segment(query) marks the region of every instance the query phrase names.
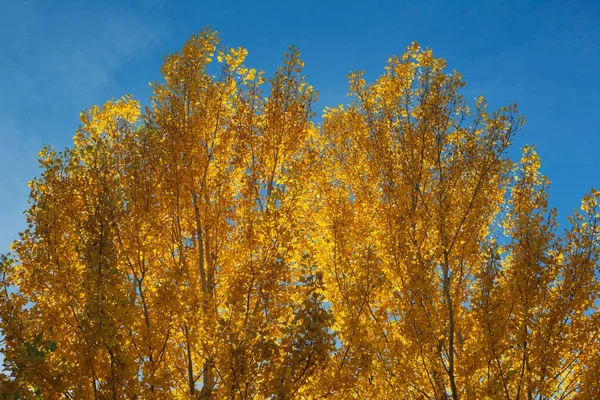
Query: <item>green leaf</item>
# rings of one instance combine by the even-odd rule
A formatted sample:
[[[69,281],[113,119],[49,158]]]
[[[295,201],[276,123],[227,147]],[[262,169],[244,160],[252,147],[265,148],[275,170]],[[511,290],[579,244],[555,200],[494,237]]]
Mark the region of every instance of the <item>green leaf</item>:
[[[41,342],[41,341],[43,337],[43,332],[41,332],[34,338],[33,345],[36,346]]]

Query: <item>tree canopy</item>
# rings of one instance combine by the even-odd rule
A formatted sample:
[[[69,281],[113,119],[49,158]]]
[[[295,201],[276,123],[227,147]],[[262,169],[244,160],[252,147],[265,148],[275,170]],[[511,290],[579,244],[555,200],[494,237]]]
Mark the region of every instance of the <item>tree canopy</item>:
[[[72,147],[59,152],[47,146],[39,154],[42,175],[30,182],[30,207],[26,214],[28,226],[1,261],[0,328],[3,335],[4,375],[0,385],[5,398],[147,399],[589,399],[600,398],[600,228],[599,191],[591,190],[565,230],[559,231],[555,209],[548,208],[548,179],[540,173],[540,161],[533,147],[525,147],[519,161],[507,155],[514,135],[524,121],[514,105],[491,112],[481,96],[471,105],[461,96],[462,75],[447,70],[445,62],[413,42],[402,55],[388,59],[384,73],[374,82],[366,82],[361,71],[349,75],[351,103],[324,110],[321,123],[314,122],[317,92],[304,79],[299,51],[292,46],[272,77],[244,65],[247,50],[221,47],[216,32],[205,29],[164,60],[161,82],[154,82],[150,105],[144,109],[130,96],[84,111]]]

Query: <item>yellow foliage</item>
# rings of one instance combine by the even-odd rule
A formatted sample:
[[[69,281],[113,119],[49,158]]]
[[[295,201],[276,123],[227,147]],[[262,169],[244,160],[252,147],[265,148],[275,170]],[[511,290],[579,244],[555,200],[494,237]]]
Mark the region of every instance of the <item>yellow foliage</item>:
[[[506,156],[514,134],[523,122],[514,105],[492,112],[481,96],[470,109],[459,90],[465,85],[459,72],[445,72],[445,62],[413,42],[403,55],[389,59],[381,77],[369,84],[360,70],[349,75],[351,103],[324,109],[320,125],[313,121],[317,91],[305,81],[299,51],[292,46],[266,87],[264,73],[244,66],[247,50],[220,48],[217,33],[205,29],[164,60],[162,82],[152,83],[151,106],[141,112],[139,103],[130,96],[82,111],[73,147],[60,153],[48,147],[38,153],[43,175],[29,182],[31,207],[26,213],[29,226],[1,260],[0,324],[6,373],[0,380],[3,393],[24,398],[273,399],[489,399],[597,398],[600,394],[600,328],[598,264],[600,253],[599,191],[592,190],[562,236],[557,235],[556,211],[548,208],[548,180],[540,173],[540,160],[533,147],[526,147],[518,163]]]

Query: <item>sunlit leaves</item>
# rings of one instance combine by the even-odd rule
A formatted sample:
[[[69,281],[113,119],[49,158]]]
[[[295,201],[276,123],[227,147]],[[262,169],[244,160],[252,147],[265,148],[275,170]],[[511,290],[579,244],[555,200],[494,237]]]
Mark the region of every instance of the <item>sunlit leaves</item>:
[[[163,62],[163,81],[152,83],[153,95],[145,111],[129,96],[83,111],[72,149],[57,151],[47,146],[38,154],[42,175],[28,183],[31,190],[26,229],[1,261],[0,311],[5,369],[0,385],[7,398],[230,398],[234,399],[391,398],[593,398],[598,397],[600,333],[599,293],[600,221],[598,190],[585,196],[568,229],[559,235],[555,210],[548,208],[548,179],[542,175],[540,157],[528,146],[517,163],[506,155],[515,132],[524,121],[513,105],[492,112],[481,96],[471,104],[459,93],[465,84],[460,73],[447,71],[445,62],[413,42],[402,55],[390,58],[378,80],[369,83],[361,70],[349,75],[351,103],[325,109],[320,126],[313,121],[317,91],[305,80],[299,50],[291,46],[272,77],[245,65],[247,50],[221,46],[215,31],[203,30]]]

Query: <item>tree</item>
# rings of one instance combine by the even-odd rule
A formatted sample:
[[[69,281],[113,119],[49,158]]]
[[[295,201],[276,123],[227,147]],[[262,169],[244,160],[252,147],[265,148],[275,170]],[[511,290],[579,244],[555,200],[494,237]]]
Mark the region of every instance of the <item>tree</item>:
[[[313,121],[316,92],[304,79],[299,51],[292,47],[267,84],[262,72],[243,66],[247,50],[222,48],[215,31],[205,30],[190,39],[180,51],[164,59],[162,82],[154,83],[150,106],[143,110],[130,96],[84,111],[72,148],[59,152],[47,147],[39,153],[42,175],[31,182],[29,225],[2,260],[1,324],[6,375],[0,383],[6,398],[230,398],[235,399],[352,398],[506,399],[594,398],[600,389],[600,345],[599,278],[600,235],[599,192],[592,190],[564,233],[557,233],[556,211],[547,207],[548,180],[539,173],[540,161],[532,147],[525,147],[521,161],[514,162],[507,156],[513,136],[523,122],[514,105],[491,113],[482,97],[471,110],[460,92],[465,83],[457,72],[447,73],[444,61],[413,43],[402,56],[390,58],[382,77],[368,84],[360,71],[350,75],[351,104],[325,110],[321,125]]]

